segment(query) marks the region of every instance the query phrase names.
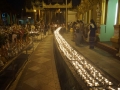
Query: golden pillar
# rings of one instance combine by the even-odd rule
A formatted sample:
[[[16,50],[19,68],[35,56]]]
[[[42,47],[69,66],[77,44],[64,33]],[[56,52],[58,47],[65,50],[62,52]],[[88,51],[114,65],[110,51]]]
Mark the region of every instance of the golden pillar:
[[[42,9],[40,12],[40,20],[41,22],[42,14]]]
[[[51,21],[50,22],[51,19],[51,14],[49,9],[48,13],[49,19],[49,24]]]
[[[44,11],[42,9],[41,14],[41,20],[44,20]]]
[[[50,22],[52,22],[52,10],[50,10]]]
[[[101,16],[101,12],[100,3],[98,3],[97,5],[96,14],[97,12],[96,21],[97,25],[96,38],[96,42],[99,42],[100,40],[99,36],[100,32],[100,26]]]
[[[41,12],[39,8],[38,12],[39,22],[40,20],[40,12]]]
[[[117,20],[116,18],[117,22],[116,20],[116,25],[114,25],[114,34],[112,38],[109,40],[111,41],[113,46],[118,50],[118,53],[116,55],[120,57],[120,0],[118,2],[118,7]],[[116,7],[116,9],[117,9],[117,8]]]
[[[66,32],[68,29],[67,25],[68,27],[68,11],[67,4],[67,0],[66,1]]]
[[[36,21],[37,16],[36,12],[38,12],[34,9],[33,15],[34,17],[34,24]]]
[[[97,6],[97,10],[96,8],[97,17],[96,20],[97,26],[98,30],[97,28],[97,33],[100,34],[100,25],[101,15],[100,4],[98,2]]]

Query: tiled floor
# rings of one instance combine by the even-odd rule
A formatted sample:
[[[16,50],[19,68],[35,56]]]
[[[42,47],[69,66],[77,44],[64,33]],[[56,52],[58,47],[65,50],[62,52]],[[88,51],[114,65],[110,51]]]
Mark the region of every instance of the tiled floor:
[[[39,44],[33,53],[29,58],[29,60],[20,77],[18,81],[18,85],[17,83],[15,90],[61,90],[59,82],[57,73],[54,59],[53,48],[53,35],[51,35],[47,36],[42,42],[41,40]],[[10,89],[12,90],[12,88]]]

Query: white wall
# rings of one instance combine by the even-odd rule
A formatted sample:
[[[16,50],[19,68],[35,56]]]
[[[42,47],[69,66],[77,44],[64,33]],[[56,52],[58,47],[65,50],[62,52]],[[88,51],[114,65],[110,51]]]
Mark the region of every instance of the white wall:
[[[68,22],[73,22],[77,20],[76,16],[76,12],[70,11],[68,11]]]

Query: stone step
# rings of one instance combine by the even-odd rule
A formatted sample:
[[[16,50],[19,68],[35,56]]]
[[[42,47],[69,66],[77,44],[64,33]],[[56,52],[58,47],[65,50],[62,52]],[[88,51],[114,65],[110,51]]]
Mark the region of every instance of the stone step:
[[[116,58],[120,60],[120,57],[116,56],[117,52],[118,52],[117,49],[116,49],[113,47],[104,43],[98,42],[96,44],[97,47],[102,49],[111,54]]]

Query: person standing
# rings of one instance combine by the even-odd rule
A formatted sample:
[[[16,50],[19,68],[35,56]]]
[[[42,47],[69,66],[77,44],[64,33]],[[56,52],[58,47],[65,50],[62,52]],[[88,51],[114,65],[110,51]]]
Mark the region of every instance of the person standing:
[[[90,49],[94,49],[95,38],[96,34],[97,26],[94,20],[92,18],[90,21],[90,28],[89,41],[90,46],[89,47]]]
[[[75,43],[78,47],[80,44],[80,24],[78,20],[75,26]]]
[[[81,20],[79,21],[78,21],[76,25],[76,29],[75,36],[76,36],[75,40],[75,44],[78,46],[82,46],[83,42],[83,32],[84,28],[84,24]]]
[[[82,46],[84,39],[83,33],[84,29],[84,24],[82,20],[79,21],[80,25],[79,34],[79,38],[80,46]]]

